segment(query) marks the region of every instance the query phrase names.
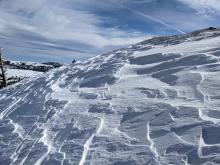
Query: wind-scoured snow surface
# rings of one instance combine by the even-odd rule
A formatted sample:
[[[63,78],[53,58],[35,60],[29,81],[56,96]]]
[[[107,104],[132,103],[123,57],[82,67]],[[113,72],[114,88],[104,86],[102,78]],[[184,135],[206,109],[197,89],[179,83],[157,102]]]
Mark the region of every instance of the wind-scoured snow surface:
[[[43,74],[43,72],[41,72],[30,70],[15,69],[7,69],[6,71],[7,77],[21,77],[19,78],[33,77]]]
[[[106,54],[98,56],[85,62],[59,68],[34,78],[22,81],[15,85],[0,91],[0,164],[49,165],[61,164],[66,165],[84,164],[103,165],[113,164],[118,165],[140,165],[144,164],[155,165],[166,165],[173,164],[177,165],[190,164],[194,165],[203,164],[209,165],[214,164],[220,164],[220,59],[220,30],[210,31],[206,30],[185,35],[169,37],[162,37],[151,39],[135,45]]]

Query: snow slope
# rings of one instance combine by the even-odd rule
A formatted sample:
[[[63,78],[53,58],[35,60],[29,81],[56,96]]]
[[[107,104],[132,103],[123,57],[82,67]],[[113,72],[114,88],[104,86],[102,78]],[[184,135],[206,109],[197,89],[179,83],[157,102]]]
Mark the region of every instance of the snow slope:
[[[32,165],[49,164],[53,165],[60,164],[66,165],[71,164],[130,165],[137,164],[164,165],[173,164],[177,165],[190,164],[220,164],[220,84],[220,65],[219,61],[220,53],[220,30],[204,30],[181,36],[163,37],[151,39],[135,45],[93,58],[85,62],[78,62],[71,66],[64,66],[35,78],[24,80],[17,84],[0,91],[0,164],[25,164]]]
[[[6,71],[7,77],[17,77],[24,78],[28,77],[28,78],[30,77],[34,77],[42,74],[44,73],[36,71],[28,70],[14,69],[7,69]]]

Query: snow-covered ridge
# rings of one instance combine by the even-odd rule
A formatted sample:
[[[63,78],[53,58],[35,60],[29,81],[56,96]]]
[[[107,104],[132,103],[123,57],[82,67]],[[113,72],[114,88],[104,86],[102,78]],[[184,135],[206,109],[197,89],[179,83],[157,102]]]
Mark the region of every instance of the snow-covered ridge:
[[[178,165],[189,164],[220,164],[220,87],[219,83],[220,79],[220,31],[216,29],[204,30],[180,36],[160,37],[148,40],[126,48],[92,58],[87,61],[55,69],[36,78],[25,80],[18,84],[0,91],[0,164],[81,164],[112,164],[116,165],[126,164],[131,165],[136,164],[165,165],[174,164]]]
[[[10,64],[18,65],[22,65],[23,62],[25,65],[34,66],[49,66],[51,65],[47,65],[42,63],[27,61],[10,61],[9,60]]]
[[[4,65],[5,64],[7,68],[11,69],[15,69],[30,70],[41,72],[45,72],[50,70],[54,68],[61,67],[63,64],[53,62],[43,63],[34,62],[26,61],[4,61]]]
[[[5,72],[7,81],[7,84],[10,85],[16,83],[21,80],[25,78],[32,78],[42,74],[52,69],[59,67],[61,67],[63,64],[53,62],[41,63],[25,61],[4,61]],[[1,81],[0,83],[0,89],[1,87]]]

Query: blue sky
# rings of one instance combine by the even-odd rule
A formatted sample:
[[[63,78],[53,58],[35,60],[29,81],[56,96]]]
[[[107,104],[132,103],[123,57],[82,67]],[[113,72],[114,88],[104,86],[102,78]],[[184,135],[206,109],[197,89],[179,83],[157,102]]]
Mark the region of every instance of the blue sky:
[[[103,53],[141,41],[153,36],[178,34],[184,32],[188,32],[211,26],[219,26],[220,22],[220,0],[35,0],[0,0],[0,46],[4,48],[4,57],[11,60],[38,61],[47,61],[70,62],[74,57],[78,60],[84,60],[96,55]]]

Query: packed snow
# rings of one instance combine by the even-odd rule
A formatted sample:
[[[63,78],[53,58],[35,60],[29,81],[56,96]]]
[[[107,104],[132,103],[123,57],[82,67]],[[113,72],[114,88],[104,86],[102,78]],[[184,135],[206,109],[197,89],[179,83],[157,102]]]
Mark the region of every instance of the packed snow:
[[[44,73],[30,70],[28,70],[14,69],[7,69],[6,72],[7,77],[14,77],[27,78],[34,77],[42,74]]]
[[[34,78],[24,80],[19,83],[0,91],[0,164],[53,165],[57,164],[68,165],[77,164],[82,165],[86,164],[103,165],[140,165],[144,164],[155,165],[166,165],[173,164],[177,165],[220,164],[220,76],[220,30],[211,31],[206,30],[199,32],[178,36],[154,38],[132,46],[95,57],[86,61],[55,69]]]

